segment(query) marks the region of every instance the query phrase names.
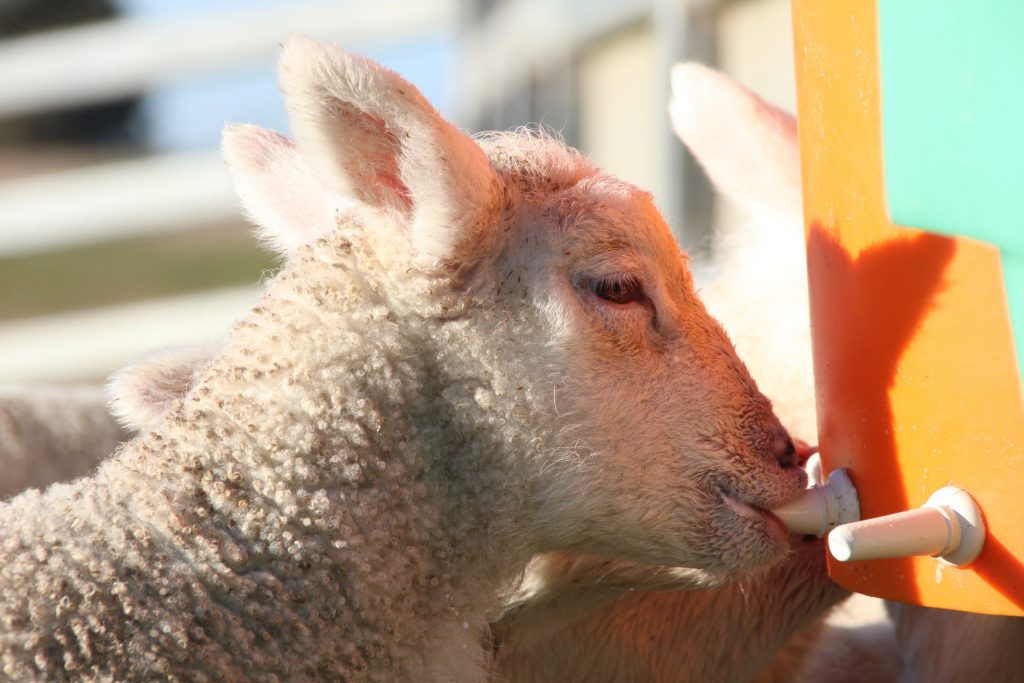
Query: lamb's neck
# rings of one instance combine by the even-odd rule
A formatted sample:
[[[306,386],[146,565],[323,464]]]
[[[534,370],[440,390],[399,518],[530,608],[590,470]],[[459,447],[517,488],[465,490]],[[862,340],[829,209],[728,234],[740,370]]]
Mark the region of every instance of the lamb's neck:
[[[286,272],[274,285],[260,308],[237,328],[227,351],[206,369],[182,407],[145,446],[173,453],[184,494],[205,516],[188,520],[193,529],[216,527],[230,528],[242,569],[258,565],[285,581],[300,579],[313,607],[327,607],[329,613],[358,611],[358,617],[329,620],[345,641],[363,642],[367,624],[377,633],[390,632],[399,613],[408,632],[395,635],[415,652],[444,633],[461,647],[478,636],[502,588],[524,567],[531,551],[519,536],[522,492],[511,485],[515,458],[506,458],[508,434],[490,433],[479,411],[479,374],[470,371],[457,380],[438,360],[436,327],[396,324],[396,313],[382,300],[367,304],[372,292],[348,270],[324,265],[317,280],[306,263],[301,282]]]

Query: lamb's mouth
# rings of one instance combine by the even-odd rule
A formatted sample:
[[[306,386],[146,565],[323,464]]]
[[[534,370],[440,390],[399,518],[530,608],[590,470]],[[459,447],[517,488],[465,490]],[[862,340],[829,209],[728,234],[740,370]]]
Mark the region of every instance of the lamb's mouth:
[[[784,538],[788,537],[789,531],[781,520],[775,514],[770,511],[747,502],[740,496],[731,491],[723,489],[720,494],[722,500],[726,507],[739,517],[754,520],[760,520],[773,535],[778,535]]]

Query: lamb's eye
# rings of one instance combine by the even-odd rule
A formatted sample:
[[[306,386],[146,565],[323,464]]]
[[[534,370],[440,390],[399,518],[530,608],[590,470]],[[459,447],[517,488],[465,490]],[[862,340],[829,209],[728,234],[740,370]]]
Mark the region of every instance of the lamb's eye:
[[[592,280],[591,288],[595,295],[607,301],[617,304],[625,304],[642,299],[644,294],[641,282],[633,277],[612,277]]]

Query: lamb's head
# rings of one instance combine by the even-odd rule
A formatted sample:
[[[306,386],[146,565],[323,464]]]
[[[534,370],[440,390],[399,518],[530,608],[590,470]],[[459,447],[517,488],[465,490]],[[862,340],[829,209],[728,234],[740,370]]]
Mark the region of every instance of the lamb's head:
[[[498,284],[494,293],[508,310],[525,300],[543,319],[548,343],[541,352],[550,395],[540,408],[558,422],[557,444],[544,464],[547,469],[538,511],[551,546],[601,554],[628,552],[646,561],[711,569],[739,569],[774,558],[785,549],[786,533],[773,518],[749,507],[769,509],[792,497],[805,484],[791,440],[756,387],[719,324],[709,316],[694,289],[686,258],[652,203],[650,195],[576,160],[576,177],[559,177],[574,155],[549,139],[501,135],[482,141],[493,163],[519,197],[504,249],[493,266]]]
[[[474,141],[443,120],[410,84],[371,62],[305,39],[291,40],[281,61],[281,80],[297,141],[245,125],[227,131],[224,149],[246,209],[267,237],[292,259],[330,260],[329,251],[345,250],[399,322],[431,333],[420,338],[439,347],[440,394],[430,400],[451,401],[456,411],[479,411],[478,426],[520,431],[515,453],[503,454],[534,551],[561,549],[625,556],[635,560],[730,571],[766,563],[785,553],[787,534],[775,518],[763,512],[794,497],[806,482],[792,445],[722,331],[697,298],[684,257],[647,194],[604,173],[554,139],[538,134],[499,134]],[[461,391],[446,393],[445,377]]]

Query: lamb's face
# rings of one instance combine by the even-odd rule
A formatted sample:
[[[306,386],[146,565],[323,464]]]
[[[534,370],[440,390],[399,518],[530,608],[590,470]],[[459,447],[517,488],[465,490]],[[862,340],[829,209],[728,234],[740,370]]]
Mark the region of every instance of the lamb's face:
[[[510,308],[523,305],[523,292],[551,335],[539,364],[551,379],[550,405],[537,406],[537,420],[556,419],[559,438],[539,464],[544,473],[538,518],[551,546],[600,553],[630,553],[648,561],[720,570],[739,569],[769,562],[787,550],[787,533],[775,517],[763,512],[787,501],[801,491],[806,482],[790,440],[748,374],[718,323],[708,315],[694,290],[686,259],[647,194],[608,176],[595,173],[568,187],[545,194],[525,192],[503,253],[494,265],[497,282],[523,282],[522,286],[494,293]]]
[[[300,38],[287,44],[279,70],[297,142],[251,127],[236,128],[225,137],[225,152],[245,207],[267,235],[287,252],[345,226],[361,226],[362,243],[393,289],[388,298],[422,318],[421,310],[448,310],[437,301],[463,297],[459,310],[467,329],[529,375],[528,425],[538,436],[520,489],[536,495],[528,513],[539,549],[572,549],[717,570],[741,569],[770,561],[786,551],[786,531],[764,509],[794,497],[805,483],[791,444],[720,329],[695,296],[682,254],[646,194],[595,171],[588,163],[559,144],[533,136],[499,136],[478,144],[443,120],[410,84],[374,63]],[[509,342],[507,321],[523,322],[522,339]]]

